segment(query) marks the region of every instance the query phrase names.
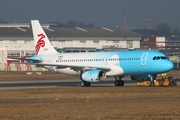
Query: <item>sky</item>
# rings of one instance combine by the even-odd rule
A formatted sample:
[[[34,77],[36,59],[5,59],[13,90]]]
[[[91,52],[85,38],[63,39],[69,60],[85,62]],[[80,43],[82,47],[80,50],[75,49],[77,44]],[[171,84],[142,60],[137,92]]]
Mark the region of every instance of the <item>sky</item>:
[[[129,28],[146,27],[146,19],[154,19],[150,24],[151,27],[155,27],[158,23],[167,23],[170,27],[174,27],[179,26],[180,22],[180,0],[0,0],[0,19],[1,19],[10,23],[18,22],[19,23],[30,23],[30,20],[35,19],[39,20],[41,23],[45,23],[52,22],[56,21],[65,23],[72,20],[72,21],[81,22],[86,23],[84,24],[94,23],[96,27],[106,26],[107,27],[123,27],[124,23],[123,14],[122,16],[121,12],[127,12],[127,21],[126,25],[128,29]]]

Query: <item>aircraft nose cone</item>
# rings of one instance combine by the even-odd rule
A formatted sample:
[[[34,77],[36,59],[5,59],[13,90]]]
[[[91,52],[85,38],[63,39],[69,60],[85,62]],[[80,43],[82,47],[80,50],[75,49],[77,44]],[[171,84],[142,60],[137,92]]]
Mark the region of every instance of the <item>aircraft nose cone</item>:
[[[173,69],[174,65],[171,61],[167,61],[165,65],[165,68],[167,72]]]

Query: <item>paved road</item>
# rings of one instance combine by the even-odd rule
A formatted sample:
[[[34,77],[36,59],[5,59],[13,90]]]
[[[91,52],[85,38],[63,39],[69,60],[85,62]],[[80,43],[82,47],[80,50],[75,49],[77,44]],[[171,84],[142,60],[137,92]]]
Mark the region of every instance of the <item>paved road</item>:
[[[27,81],[1,81],[0,84],[0,90],[16,89],[20,89],[37,88],[45,88],[66,87],[81,87],[79,83],[80,83],[80,80],[35,80],[29,81],[29,80]],[[100,82],[95,83],[91,83],[91,87],[99,87],[97,86],[101,87],[104,86],[102,87],[109,86],[114,86],[114,80],[112,79],[108,79]],[[136,82],[132,80],[131,80],[128,78],[124,78],[125,86],[135,86],[136,84]],[[180,83],[179,79],[178,81],[178,85]]]
[[[31,81],[27,80],[29,81],[1,81],[0,84],[0,90],[13,89],[18,89],[35,88],[43,88],[60,87],[81,87],[80,84],[80,80],[33,80]],[[104,86],[114,86],[114,80],[110,79],[112,80],[106,80],[99,82],[95,83],[91,83],[91,87]],[[122,80],[126,81],[125,82],[125,86],[135,86],[136,84],[136,82],[132,80],[130,80],[126,78]]]

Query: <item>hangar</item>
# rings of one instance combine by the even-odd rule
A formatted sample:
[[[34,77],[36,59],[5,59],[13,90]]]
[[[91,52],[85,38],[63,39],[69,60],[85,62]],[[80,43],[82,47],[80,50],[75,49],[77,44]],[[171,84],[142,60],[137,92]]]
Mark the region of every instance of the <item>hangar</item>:
[[[104,51],[108,51],[125,49],[132,48],[140,48],[140,42],[142,38],[141,35],[130,31],[119,28],[109,28],[105,27],[93,28],[81,28],[77,27],[73,28],[60,28],[55,26],[57,25],[47,24],[41,24],[44,29],[52,44],[57,50],[59,52],[85,52]],[[32,32],[30,23],[25,23],[27,24],[0,24],[0,47],[1,65],[0,70],[7,70],[6,57],[29,57],[35,54],[34,44]],[[9,70],[27,70],[27,67],[13,67],[13,68]]]

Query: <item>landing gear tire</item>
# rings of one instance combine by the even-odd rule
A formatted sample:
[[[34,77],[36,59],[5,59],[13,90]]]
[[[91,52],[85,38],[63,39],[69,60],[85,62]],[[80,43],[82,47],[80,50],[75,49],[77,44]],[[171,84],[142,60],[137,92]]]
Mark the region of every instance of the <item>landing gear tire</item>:
[[[85,87],[85,81],[81,81],[80,84],[82,87]]]
[[[150,83],[150,87],[156,86],[154,84],[154,81],[151,81]]]
[[[86,86],[88,87],[92,84],[90,82],[86,82]]]
[[[124,81],[122,80],[115,80],[114,83],[115,86],[124,86]]]
[[[83,88],[84,87],[86,86],[88,87],[92,84],[90,82],[82,81],[81,80],[80,84]]]
[[[124,86],[124,81],[123,80],[119,80],[119,84],[120,86]]]
[[[117,80],[115,80],[114,83],[115,86],[119,86],[119,81]]]

